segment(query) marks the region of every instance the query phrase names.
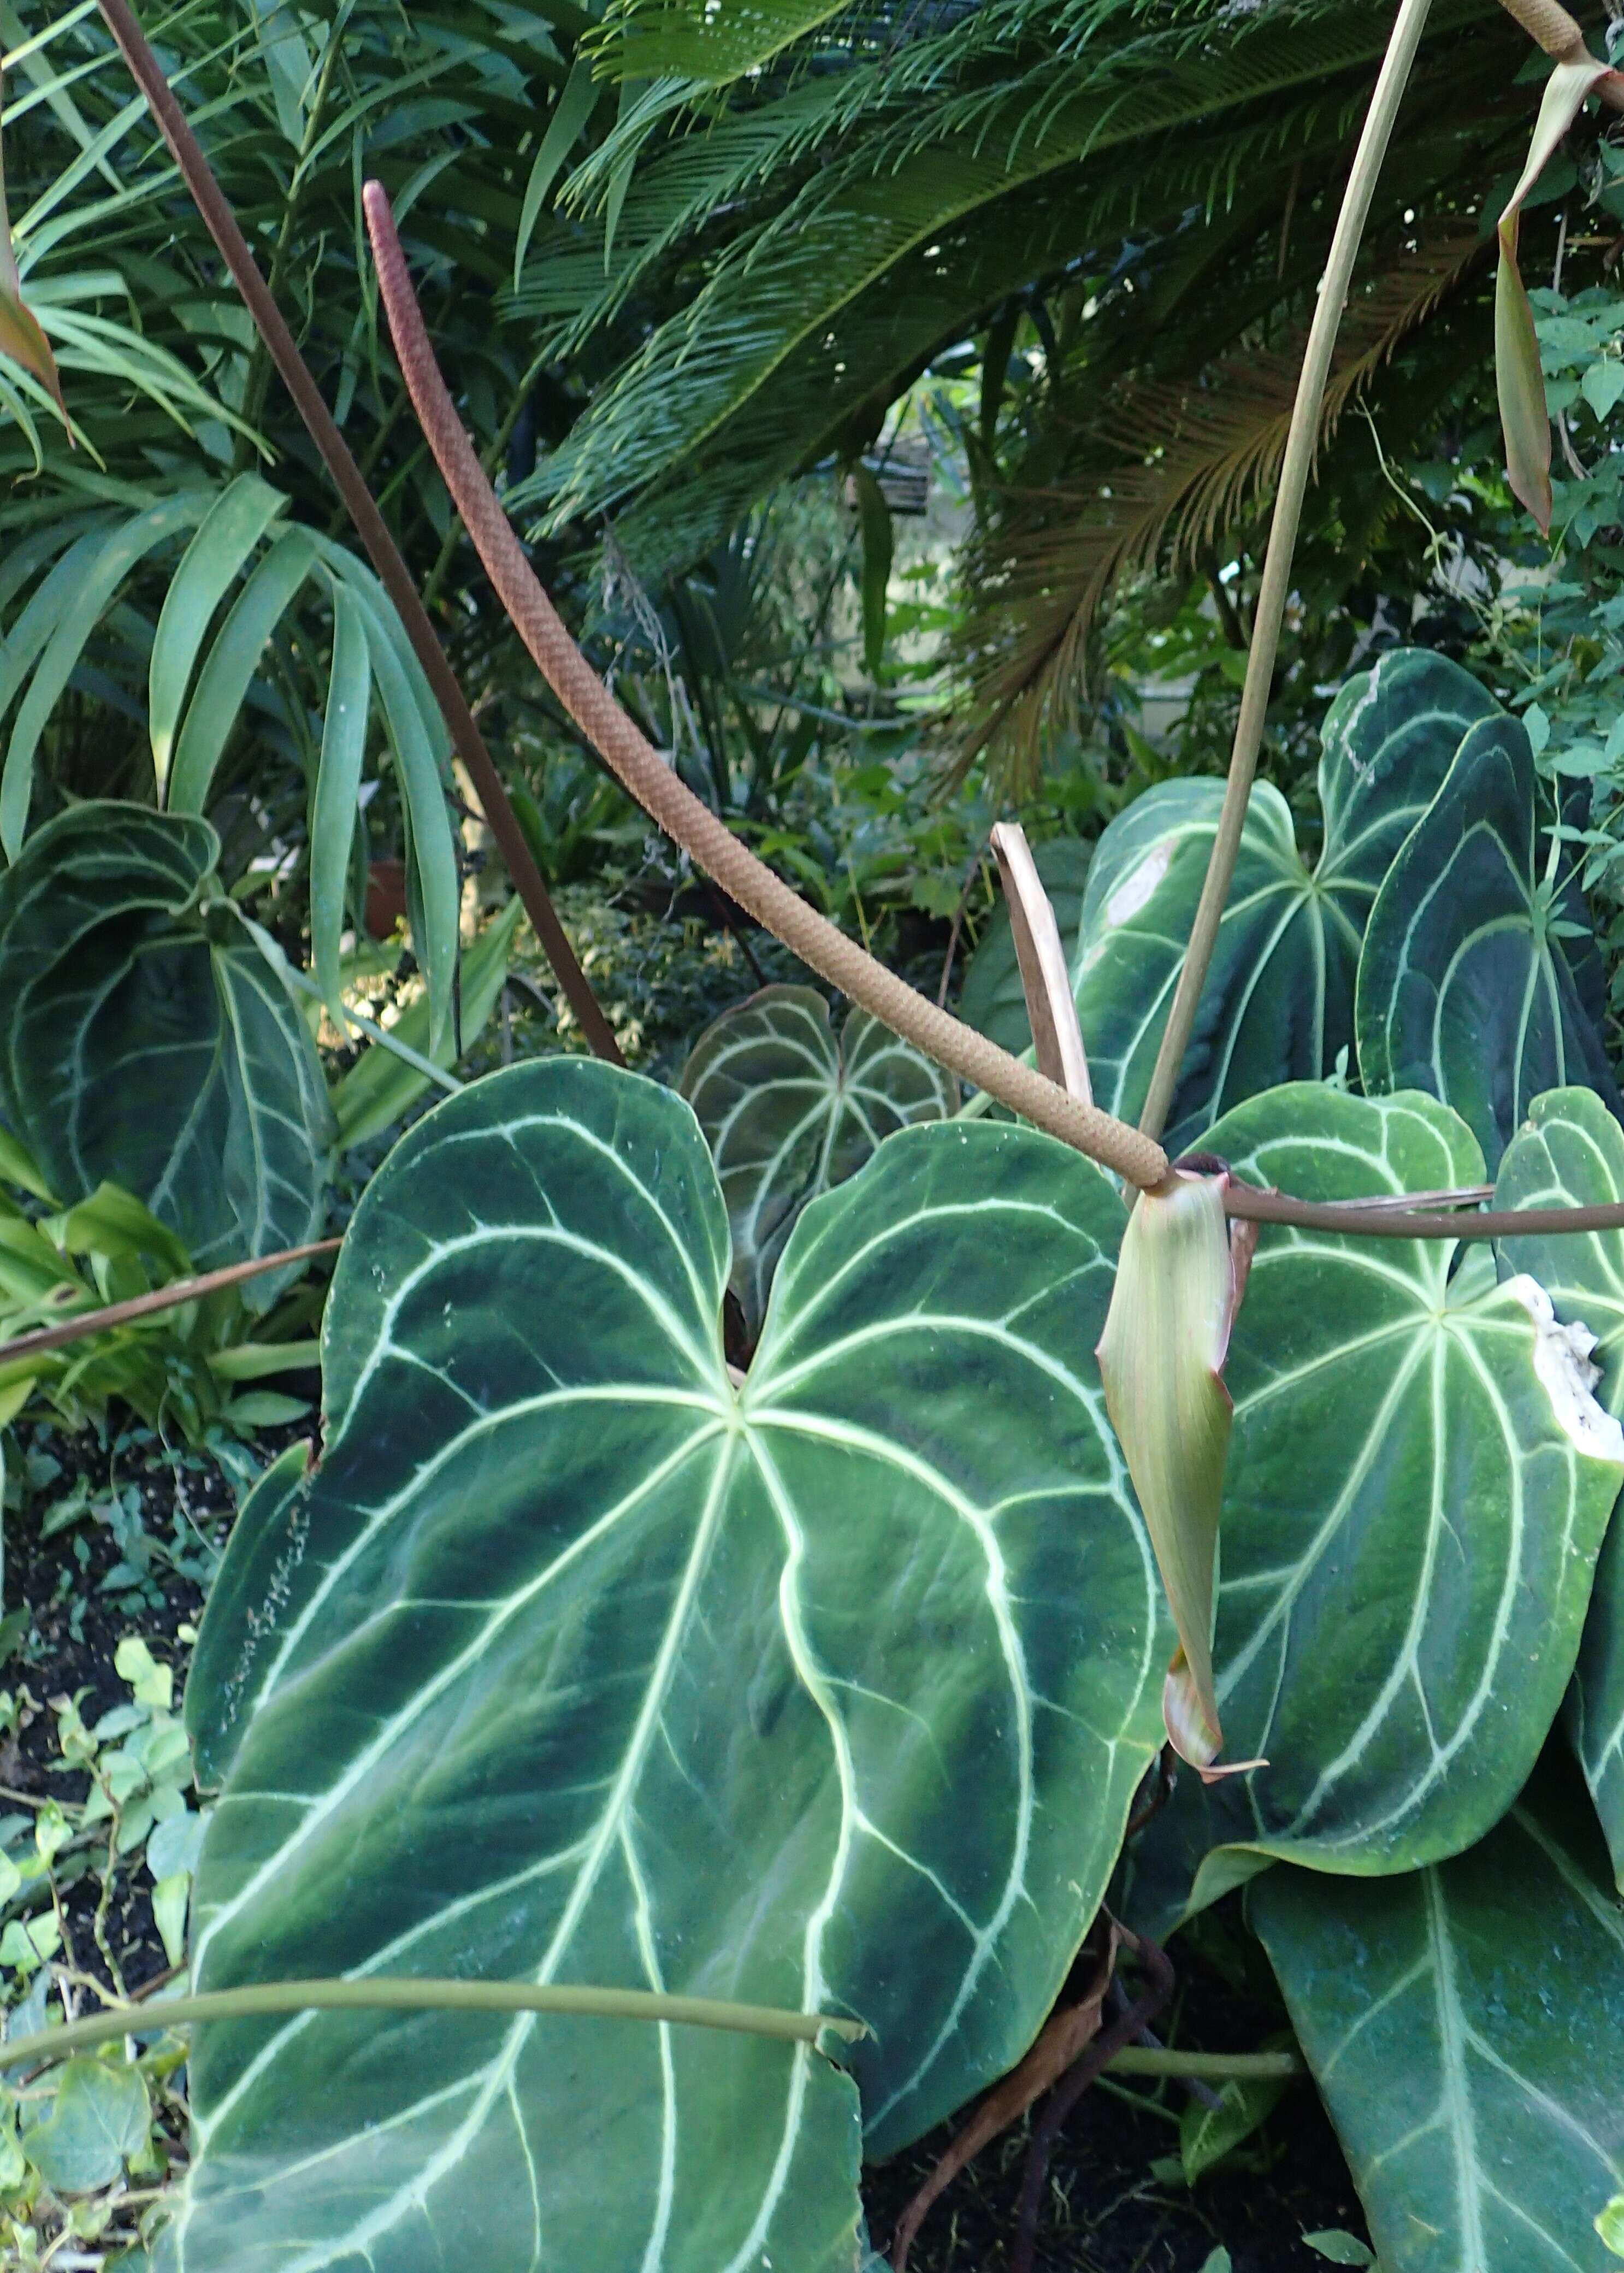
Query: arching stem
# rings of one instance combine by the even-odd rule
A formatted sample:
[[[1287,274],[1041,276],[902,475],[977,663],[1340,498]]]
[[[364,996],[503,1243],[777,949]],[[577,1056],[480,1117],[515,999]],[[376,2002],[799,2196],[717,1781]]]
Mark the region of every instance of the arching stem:
[[[126,0],[97,0],[101,14],[178,165],[183,178],[324,461],[407,633],[549,963],[592,1049],[611,1063],[623,1062],[618,1045],[560,923],[490,754],[440,643],[408,569],[259,269],[224,194]]]
[[[1145,1134],[1159,1137],[1169,1116],[1230,888],[1257,761],[1273,677],[1301,509],[1317,446],[1321,407],[1342,313],[1377,178],[1424,27],[1431,0],[1403,0],[1353,161],[1321,286],[1292,411],[1268,544],[1224,802],[1192,932],[1139,1124]]]

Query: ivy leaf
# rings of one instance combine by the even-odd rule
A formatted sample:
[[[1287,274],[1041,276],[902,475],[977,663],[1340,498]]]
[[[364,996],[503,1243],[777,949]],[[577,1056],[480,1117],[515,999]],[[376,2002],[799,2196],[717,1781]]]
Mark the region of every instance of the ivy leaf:
[[[1598,2265],[1593,2210],[1624,2182],[1624,2122],[1616,2086],[1616,2047],[1624,2022],[1624,1924],[1581,1789],[1575,1790],[1556,1760],[1495,1831],[1460,1858],[1403,1876],[1351,1882],[1298,1869],[1275,1870],[1249,1891],[1249,1914],[1276,1968],[1297,2034],[1336,2127],[1387,2273],[1556,2273]]]
[[[1134,1790],[1157,1742],[1156,1671],[1169,1642],[1149,1547],[1108,1434],[1093,1364],[1124,1216],[1113,1187],[1082,1158],[1021,1127],[957,1123],[905,1131],[801,1216],[781,1263],[761,1341],[742,1390],[729,1379],[718,1332],[729,1257],[725,1202],[692,1114],[654,1083],[585,1061],[558,1059],[499,1072],[445,1103],[409,1132],[367,1190],[347,1237],[326,1310],[324,1458],[305,1475],[274,1469],[244,1507],[203,1624],[212,1693],[235,1699],[238,1733],[198,1867],[192,1960],[198,1986],[378,1969],[684,1988],[865,2018],[850,2078],[813,2052],[714,2032],[548,2021],[332,2014],[198,2030],[190,2071],[198,2134],[186,2202],[157,2261],[194,2273],[347,2262],[406,2264],[453,2230],[469,2260],[535,2254],[602,2273],[707,2273],[733,2263],[813,2273],[857,2260],[857,2087],[872,2152],[894,2152],[1016,2061],[1051,2007],[1107,1880]]]
[[[1376,896],[1359,964],[1358,995],[1358,1061],[1367,1091],[1423,1088],[1453,1106],[1471,1128],[1493,1170],[1515,1128],[1540,1092],[1579,1080],[1620,1110],[1619,1094],[1597,1029],[1585,1010],[1556,923],[1555,877],[1540,842],[1533,756],[1524,726],[1503,716],[1483,721],[1466,735],[1439,795],[1407,840]]]
[[[1616,356],[1589,363],[1581,378],[1581,389],[1588,404],[1599,422],[1605,420],[1624,394],[1624,361]]]
[[[55,2193],[86,2194],[108,2186],[119,2177],[127,2158],[138,2155],[146,2143],[151,2119],[146,2081],[136,2067],[93,2058],[74,2058],[60,2070],[57,2091],[48,2118],[26,2134],[23,2143],[28,2158]]]
[[[823,995],[808,987],[775,984],[724,1013],[700,1035],[679,1080],[710,1146],[728,1210],[734,1258],[730,1282],[752,1341],[759,1333],[775,1269],[796,1220],[807,1202],[855,1174],[884,1139],[903,1127],[950,1115],[958,1105],[957,1083],[859,1008],[849,1011],[837,1043]]]

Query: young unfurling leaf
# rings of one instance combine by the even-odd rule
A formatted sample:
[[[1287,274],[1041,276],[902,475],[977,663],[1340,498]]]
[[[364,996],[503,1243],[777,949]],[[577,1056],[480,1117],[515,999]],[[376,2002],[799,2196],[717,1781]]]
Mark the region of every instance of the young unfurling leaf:
[[[1180,1641],[1164,1686],[1164,1714],[1173,1748],[1207,1777],[1222,1744],[1211,1653],[1220,1503],[1233,1414],[1222,1374],[1253,1241],[1231,1244],[1223,1202],[1228,1176],[1176,1174],[1162,1190],[1141,1194],[1129,1218],[1106,1324],[1097,1350],[1109,1415],[1124,1452],[1160,1569]]]

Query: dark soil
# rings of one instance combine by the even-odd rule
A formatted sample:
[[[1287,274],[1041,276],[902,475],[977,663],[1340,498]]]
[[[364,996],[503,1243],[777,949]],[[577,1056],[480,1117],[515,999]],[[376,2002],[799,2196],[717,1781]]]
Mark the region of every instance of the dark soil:
[[[0,1737],[0,1813],[47,1798],[82,1799],[87,1779],[63,1770],[53,1699],[78,1695],[87,1723],[129,1696],[113,1662],[118,1642],[134,1633],[175,1670],[176,1707],[212,1570],[252,1469],[311,1432],[308,1420],[262,1433],[251,1457],[225,1449],[224,1459],[162,1445],[139,1428],[107,1440],[38,1430],[6,1511],[5,1607],[28,1617],[0,1669],[0,1684],[20,1701],[20,1727]],[[1293,2086],[1260,2131],[1189,2190],[1175,2174],[1183,2087],[1096,2084],[1078,2103],[1052,2155],[1033,2273],[1201,2273],[1221,2244],[1238,2273],[1324,2273],[1327,2261],[1302,2243],[1304,2232],[1366,2232],[1346,2166],[1312,2086]],[[1261,1960],[1230,1905],[1201,1932],[1173,1942],[1178,1995],[1158,2024],[1164,2038],[1209,2051],[1251,2051],[1276,2036],[1283,2021]],[[989,2146],[934,2204],[911,2251],[912,2273],[1002,2273],[1008,2267],[1030,2134],[1030,2119]],[[168,1964],[153,1922],[146,1872],[120,1869],[106,1932],[130,1992],[158,1983]],[[954,2134],[949,2124],[885,2166],[866,2172],[865,2200],[873,2246],[888,2251],[894,2223]],[[76,1964],[107,1979],[89,1928],[100,1878],[83,1864],[63,1902]]]
[[[150,1430],[136,1426],[103,1439],[92,1429],[72,1437],[46,1427],[31,1431],[20,1477],[20,1504],[5,1508],[5,1604],[23,1629],[0,1664],[0,1683],[17,1701],[18,1727],[0,1735],[0,1814],[46,1800],[81,1802],[90,1785],[87,1774],[64,1768],[53,1701],[75,1697],[86,1724],[130,1698],[113,1661],[120,1640],[138,1634],[158,1661],[174,1668],[176,1709],[209,1579],[252,1470],[310,1433],[310,1422],[261,1432],[251,1454],[227,1447],[232,1474],[210,1452],[161,1444]],[[105,1931],[130,1993],[168,1972],[168,1961],[153,1922],[146,1872],[120,1868]],[[58,1873],[74,1963],[106,1982],[109,1970],[89,1929],[101,1884],[95,1872],[70,1863]]]
[[[1137,2078],[1132,2086],[1093,2085],[1074,2107],[1052,2155],[1033,2273],[1201,2273],[1220,2245],[1229,2250],[1233,2273],[1327,2273],[1328,2260],[1302,2242],[1303,2233],[1339,2230],[1365,2240],[1368,2234],[1343,2154],[1311,2083],[1292,2086],[1258,2133],[1188,2189],[1167,2165],[1179,2158],[1178,2118],[1186,2103],[1183,2087],[1165,2084],[1153,2101],[1151,2087]],[[1000,2273],[1009,2265],[1031,2130],[1030,2119],[989,2147],[947,2190],[927,2216],[909,2255],[909,2273]],[[1246,1962],[1238,1915],[1227,1908],[1197,1949],[1182,1935],[1168,1951],[1179,1971],[1179,1991],[1163,2032],[1183,2047],[1215,2051],[1254,2051],[1281,2029],[1282,2016],[1269,1992],[1260,1953],[1254,1984],[1235,1977]],[[864,2179],[872,2246],[888,2253],[895,2220],[950,2142],[957,2126],[949,2124]]]

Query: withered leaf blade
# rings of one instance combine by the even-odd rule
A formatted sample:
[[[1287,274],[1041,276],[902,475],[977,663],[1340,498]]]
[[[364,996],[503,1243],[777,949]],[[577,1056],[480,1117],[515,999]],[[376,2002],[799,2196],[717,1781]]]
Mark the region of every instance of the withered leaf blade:
[[[1596,59],[1580,42],[1575,53],[1557,63],[1546,82],[1525,167],[1500,219],[1494,324],[1496,379],[1510,488],[1546,535],[1552,514],[1550,425],[1533,317],[1516,259],[1521,206],[1590,94],[1605,82],[1609,89],[1624,89],[1624,76]]]
[[[1069,966],[1055,914],[1022,828],[1017,823],[998,823],[992,831],[992,844],[999,866],[1039,1070],[1084,1104],[1094,1103]]]
[[[20,276],[13,248],[4,189],[3,154],[0,151],[0,351],[20,365],[48,388],[67,424],[66,407],[54,355],[42,329],[22,299]]]

